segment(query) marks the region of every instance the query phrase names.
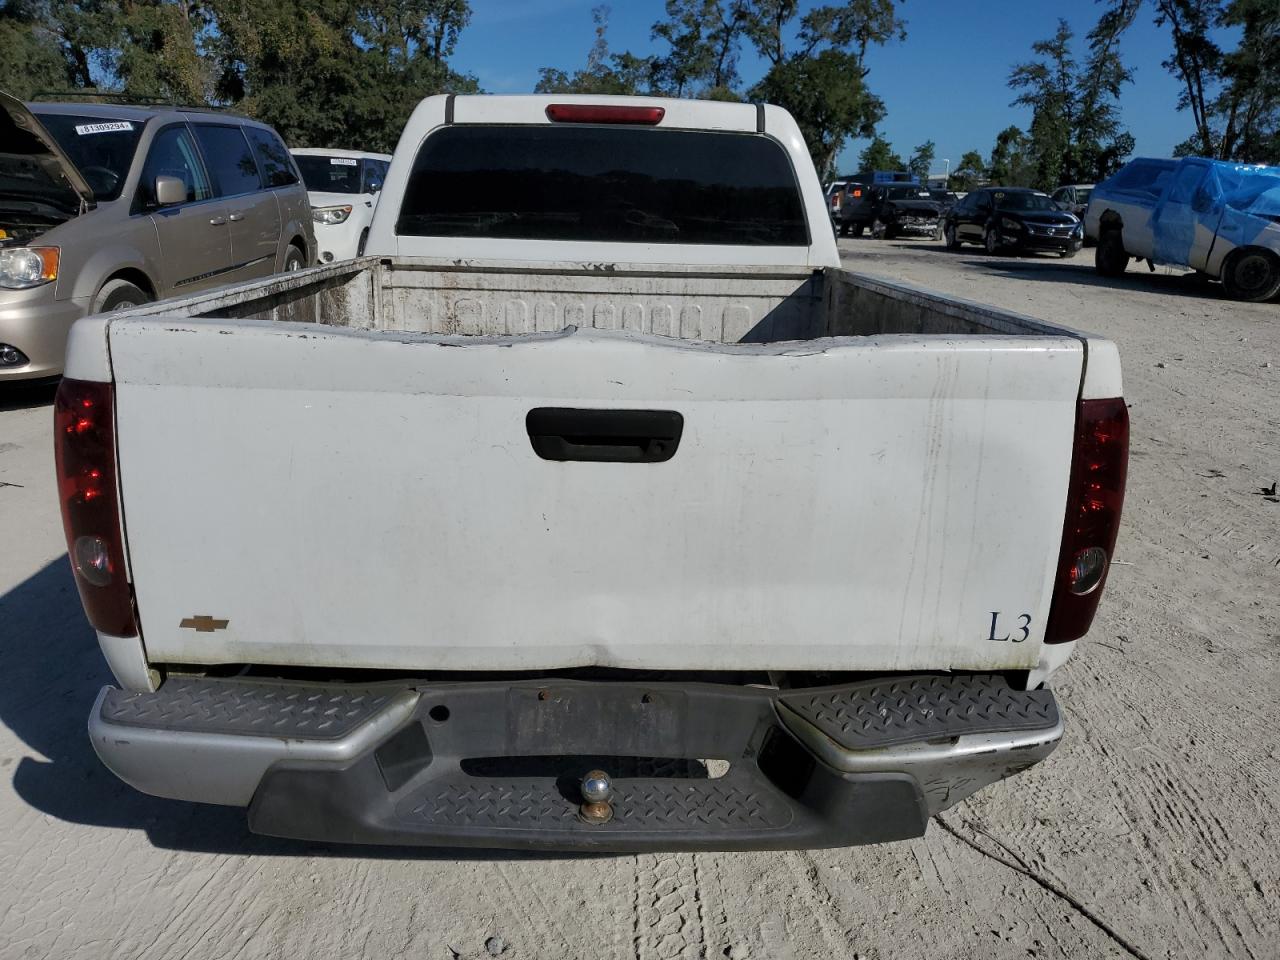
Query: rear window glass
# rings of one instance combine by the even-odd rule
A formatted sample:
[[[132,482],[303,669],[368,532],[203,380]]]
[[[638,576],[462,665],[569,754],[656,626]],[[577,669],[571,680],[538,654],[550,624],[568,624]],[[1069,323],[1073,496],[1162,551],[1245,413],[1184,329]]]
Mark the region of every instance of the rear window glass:
[[[361,160],[354,158],[330,156],[306,155],[293,155],[308,191],[352,194],[361,193]]]
[[[263,175],[268,186],[273,187],[287,186],[298,182],[289,153],[279,139],[268,131],[254,127],[247,127],[245,131],[252,145]]]
[[[396,228],[401,235],[615,242],[805,246],[809,243],[798,183],[783,147],[759,135],[579,125],[525,126],[453,126],[427,137],[414,161]]]

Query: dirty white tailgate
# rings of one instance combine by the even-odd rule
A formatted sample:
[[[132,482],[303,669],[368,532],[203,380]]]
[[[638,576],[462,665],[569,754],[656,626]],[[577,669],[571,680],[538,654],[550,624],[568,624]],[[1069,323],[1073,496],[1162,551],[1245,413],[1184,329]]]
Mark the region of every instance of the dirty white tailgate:
[[[1062,527],[1082,347],[1075,339],[1045,337],[856,337],[769,346],[704,345],[608,331],[464,341],[266,323],[125,319],[111,324],[124,519],[144,642],[153,662],[236,662],[451,669],[532,669],[577,665],[725,669],[882,669],[1024,667],[1036,664]],[[535,455],[525,428],[526,411],[542,406],[676,410],[684,416],[684,434],[673,460],[655,464],[550,462]],[[227,622],[209,633],[180,625],[196,616]]]

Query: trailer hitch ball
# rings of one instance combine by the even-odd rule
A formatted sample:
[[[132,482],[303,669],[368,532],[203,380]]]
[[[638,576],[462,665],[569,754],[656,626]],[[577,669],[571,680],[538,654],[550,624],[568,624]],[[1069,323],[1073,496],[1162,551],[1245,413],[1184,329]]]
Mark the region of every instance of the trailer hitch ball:
[[[587,773],[580,782],[580,792],[584,801],[579,810],[579,817],[584,823],[595,825],[607,823],[612,819],[613,811],[610,801],[612,797],[612,783],[608,773],[597,769]]]

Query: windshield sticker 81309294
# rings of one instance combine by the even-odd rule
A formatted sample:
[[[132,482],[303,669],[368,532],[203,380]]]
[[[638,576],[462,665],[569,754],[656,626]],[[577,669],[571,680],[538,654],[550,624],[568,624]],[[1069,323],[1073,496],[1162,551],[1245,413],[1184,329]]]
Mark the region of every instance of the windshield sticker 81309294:
[[[79,136],[110,132],[130,131],[134,130],[133,123],[126,121],[112,121],[92,124],[76,125],[74,129]]]

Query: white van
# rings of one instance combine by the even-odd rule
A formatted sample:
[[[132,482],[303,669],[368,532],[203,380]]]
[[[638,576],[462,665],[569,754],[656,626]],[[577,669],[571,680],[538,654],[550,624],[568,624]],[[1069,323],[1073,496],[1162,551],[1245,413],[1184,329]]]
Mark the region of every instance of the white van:
[[[351,259],[362,254],[381,188],[391,159],[390,155],[336,149],[303,148],[292,151],[309,193],[320,262]]]

